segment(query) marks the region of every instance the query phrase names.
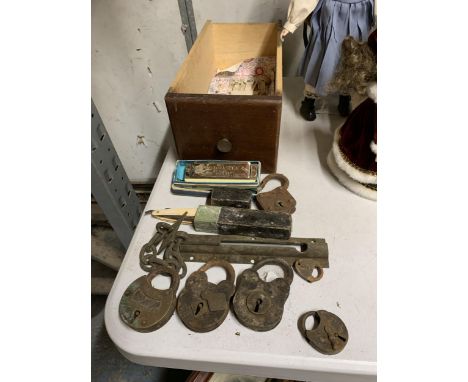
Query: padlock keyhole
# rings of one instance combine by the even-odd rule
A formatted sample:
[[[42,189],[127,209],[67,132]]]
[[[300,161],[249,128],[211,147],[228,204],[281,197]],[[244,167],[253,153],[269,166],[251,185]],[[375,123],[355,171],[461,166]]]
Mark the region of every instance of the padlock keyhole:
[[[203,302],[200,302],[197,306],[195,313],[195,316],[198,315],[203,307]]]
[[[261,304],[263,303],[263,300],[259,298],[258,300],[257,298],[256,304],[254,310],[257,314],[259,312]]]
[[[140,314],[141,312],[139,310],[135,310],[133,313],[133,317],[130,318],[130,322],[132,322],[137,319],[137,318]]]
[[[278,201],[277,200],[276,205],[280,207],[284,207],[284,205],[283,201]]]

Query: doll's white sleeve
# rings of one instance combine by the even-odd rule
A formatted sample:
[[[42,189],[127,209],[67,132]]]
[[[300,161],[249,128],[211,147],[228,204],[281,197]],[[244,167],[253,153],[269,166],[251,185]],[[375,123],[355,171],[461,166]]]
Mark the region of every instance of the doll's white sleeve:
[[[300,26],[307,17],[315,8],[319,0],[291,0],[290,4],[289,4],[287,21],[282,27],[287,30],[291,33],[294,33],[296,29]]]

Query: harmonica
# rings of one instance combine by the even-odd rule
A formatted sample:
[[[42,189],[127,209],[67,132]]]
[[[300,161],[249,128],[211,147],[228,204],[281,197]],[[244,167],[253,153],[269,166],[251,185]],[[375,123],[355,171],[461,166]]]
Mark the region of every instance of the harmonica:
[[[258,181],[260,172],[260,163],[251,161],[215,161],[202,160],[198,161],[176,161],[176,180],[180,182],[195,183],[254,183]]]

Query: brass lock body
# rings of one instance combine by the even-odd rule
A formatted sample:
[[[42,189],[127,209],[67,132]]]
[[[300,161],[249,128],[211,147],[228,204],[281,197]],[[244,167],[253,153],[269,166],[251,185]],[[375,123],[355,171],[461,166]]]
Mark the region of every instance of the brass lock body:
[[[285,212],[291,214],[296,210],[296,201],[292,195],[288,191],[289,181],[283,174],[270,174],[263,179],[259,186],[259,190],[263,189],[269,181],[276,179],[282,182],[280,186],[270,191],[258,193],[256,196],[256,201],[260,209],[268,211],[274,211]]]
[[[174,312],[176,305],[176,294],[180,280],[177,271],[167,266],[157,266],[147,275],[140,277],[130,284],[122,296],[119,307],[119,314],[123,322],[134,330],[141,332],[149,332],[154,331],[162,327],[171,317]],[[169,289],[163,290],[154,288],[151,283],[154,278],[161,273],[171,277],[171,283]]]
[[[276,327],[281,321],[285,302],[288,298],[290,287],[293,277],[293,272],[291,268],[284,260],[271,258],[259,262],[251,268],[246,270],[239,276],[233,301],[233,308],[237,318],[243,325],[256,331],[269,331]],[[284,273],[284,278],[277,278],[270,282],[261,280],[257,271],[262,267],[270,264],[280,266]]]
[[[235,271],[231,264],[224,260],[211,260],[204,265],[197,271],[191,274],[188,278],[185,286],[179,295],[177,305],[177,311],[179,316],[185,325],[191,330],[197,332],[208,332],[214,330],[223,323],[229,312],[231,298],[235,290],[234,284],[235,278]],[[215,266],[222,267],[226,272],[227,278],[217,284],[208,282],[206,271]]]
[[[336,354],[342,351],[346,345],[348,340],[348,331],[343,321],[339,317],[334,314],[324,310],[305,312],[298,320],[298,329],[310,345],[316,350],[323,354],[330,355]],[[306,319],[312,315],[314,318],[314,325],[312,329],[308,330],[305,327]]]

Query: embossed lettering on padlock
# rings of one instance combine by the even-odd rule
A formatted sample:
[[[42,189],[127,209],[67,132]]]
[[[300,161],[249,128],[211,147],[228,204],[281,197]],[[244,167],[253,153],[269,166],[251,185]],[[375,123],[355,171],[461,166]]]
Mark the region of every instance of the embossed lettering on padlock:
[[[281,186],[267,192],[261,192],[256,195],[256,199],[257,203],[261,209],[269,211],[275,211],[286,212],[292,214],[296,208],[296,201],[292,195],[287,190],[290,181],[282,174],[270,174],[264,178],[259,187],[261,191],[270,180],[276,179],[281,182]]]
[[[140,332],[150,332],[160,328],[171,318],[176,306],[176,294],[179,284],[179,276],[176,270],[166,266],[156,266],[150,273],[137,279],[131,283],[122,296],[119,307],[119,313],[123,322],[133,329]],[[169,289],[163,290],[157,289],[152,286],[151,281],[159,274],[164,274],[171,277],[171,284]]]
[[[235,290],[234,284],[235,278],[235,272],[233,267],[227,261],[221,260],[211,260],[195,272],[190,275],[187,280],[184,288],[179,295],[178,299],[177,308],[178,315],[186,326],[190,329],[196,332],[206,332],[214,330],[223,323],[229,311],[230,304],[230,300]],[[227,276],[226,279],[216,284],[208,282],[206,271],[214,266],[218,266],[224,268]]]
[[[305,312],[298,320],[298,327],[301,332],[309,344],[316,350],[323,354],[329,355],[333,355],[341,352],[346,345],[348,340],[348,332],[346,327],[342,320],[334,314],[324,310]],[[306,319],[312,315],[314,318],[314,325],[312,329],[308,330],[305,327]]]
[[[285,302],[288,298],[290,287],[293,277],[293,272],[291,268],[284,260],[271,258],[259,262],[253,267],[244,271],[239,277],[237,281],[236,292],[233,301],[233,307],[237,318],[245,326],[257,331],[267,331],[276,327],[281,322]],[[257,271],[262,267],[270,264],[280,266],[283,270],[284,274],[284,278],[277,278],[270,282],[261,280]]]

